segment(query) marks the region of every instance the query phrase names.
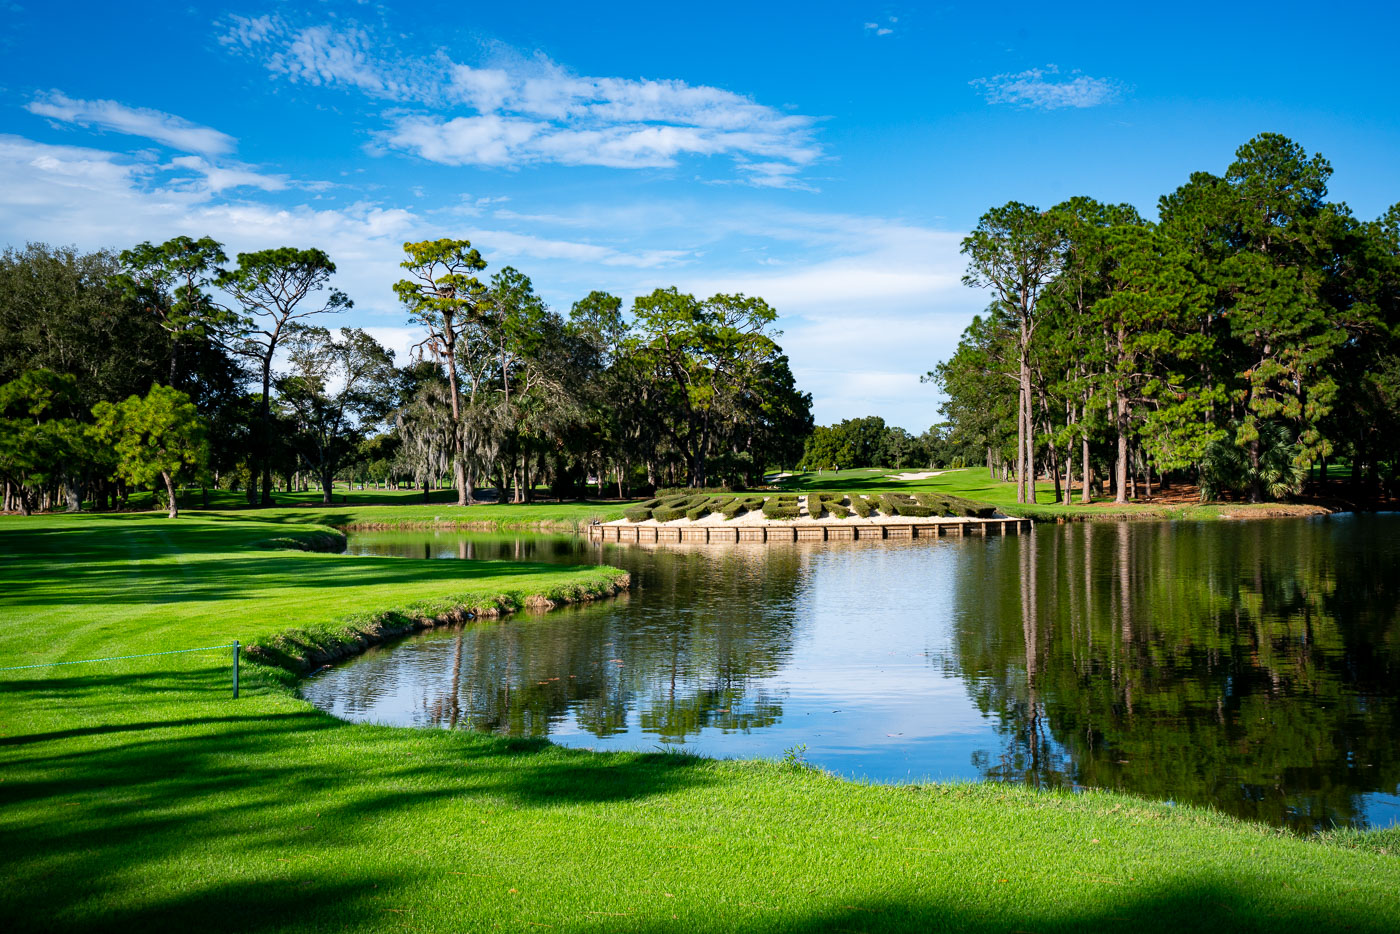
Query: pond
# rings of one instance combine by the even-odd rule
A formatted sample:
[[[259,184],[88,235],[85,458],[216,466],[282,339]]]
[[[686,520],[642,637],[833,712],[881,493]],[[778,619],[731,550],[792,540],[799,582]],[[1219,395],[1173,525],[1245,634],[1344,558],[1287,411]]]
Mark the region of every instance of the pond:
[[[511,558],[570,564],[601,562],[629,569],[635,587],[620,599],[430,632],[370,652],[307,681],[303,694],[321,708],[350,720],[482,730],[601,750],[676,748],[721,757],[779,757],[788,752],[841,775],[878,781],[993,780],[1048,786],[1113,788],[1160,799],[1206,804],[1239,816],[1305,831],[1335,826],[1391,826],[1400,818],[1400,515],[1359,515],[1243,522],[1043,525],[1021,537],[747,546],[601,545],[576,536],[459,534],[446,532],[363,533],[350,536],[350,553],[436,559]]]

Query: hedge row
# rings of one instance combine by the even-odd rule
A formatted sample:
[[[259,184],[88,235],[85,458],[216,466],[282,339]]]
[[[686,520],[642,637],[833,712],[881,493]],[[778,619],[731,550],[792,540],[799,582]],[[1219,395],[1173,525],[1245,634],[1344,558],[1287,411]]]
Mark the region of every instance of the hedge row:
[[[850,506],[851,510],[858,516],[862,518],[870,518],[874,511],[875,504],[861,496],[857,494],[851,494],[849,498]]]
[[[798,498],[796,494],[778,494],[767,499],[762,508],[764,515],[770,519],[783,519],[798,518],[800,511],[798,504]]]
[[[731,502],[719,510],[726,520],[732,520],[742,513],[761,508],[764,502],[764,496],[759,496],[750,495],[737,497]]]
[[[807,496],[808,512],[814,520],[826,517],[845,518],[853,512],[862,518],[871,518],[877,507],[885,516],[990,518],[996,512],[993,507],[948,494],[921,492],[911,494],[899,492],[872,494],[869,498],[856,494],[814,493]],[[721,513],[725,520],[732,520],[741,514],[760,508],[768,519],[796,519],[800,513],[797,494],[786,493],[769,496],[693,491],[688,493],[665,495],[625,509],[624,516],[629,522],[640,522],[650,518],[665,522],[684,517],[695,521],[713,512]]]
[[[991,518],[995,513],[995,507],[990,506],[948,494],[932,493],[917,493],[916,497],[919,503],[938,510],[935,514],[943,516],[956,516],[974,518]]]
[[[702,502],[695,504],[686,512],[686,516],[693,521],[700,519],[711,512],[720,511],[734,500],[733,495],[722,495],[705,497]]]
[[[652,509],[651,517],[660,522],[665,522],[680,518],[686,515],[691,508],[708,499],[707,495],[673,495],[662,498],[660,504]]]
[[[807,500],[808,511],[812,518],[819,519],[828,516],[835,518],[847,518],[851,513],[842,503],[846,498],[845,494],[835,493],[819,493],[817,494],[809,494]]]

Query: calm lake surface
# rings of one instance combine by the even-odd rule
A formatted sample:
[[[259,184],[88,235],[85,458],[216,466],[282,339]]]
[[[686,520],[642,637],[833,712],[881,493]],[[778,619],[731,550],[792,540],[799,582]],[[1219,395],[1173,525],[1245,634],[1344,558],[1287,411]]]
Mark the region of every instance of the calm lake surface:
[[[323,709],[350,720],[483,730],[602,750],[676,748],[722,757],[777,757],[804,743],[806,761],[843,775],[880,781],[981,779],[1055,786],[1115,788],[1161,799],[1208,804],[1240,816],[1306,831],[1335,825],[1386,826],[1400,823],[1400,514],[1238,522],[1044,525],[1021,537],[769,546],[590,545],[580,537],[417,532],[352,534],[350,553],[429,559],[524,559],[562,564],[607,563],[633,572],[634,590],[618,600],[430,632],[368,653],[307,681],[303,694]]]

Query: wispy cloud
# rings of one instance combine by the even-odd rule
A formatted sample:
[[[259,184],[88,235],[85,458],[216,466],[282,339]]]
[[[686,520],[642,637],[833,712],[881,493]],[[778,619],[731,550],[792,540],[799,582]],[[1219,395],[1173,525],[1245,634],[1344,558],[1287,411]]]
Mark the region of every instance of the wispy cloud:
[[[887,36],[893,34],[895,25],[898,21],[898,18],[894,16],[888,16],[885,23],[877,22],[866,22],[862,25],[865,31],[879,37]]]
[[[197,177],[196,187],[212,194],[217,194],[232,188],[254,188],[265,191],[281,191],[289,187],[289,181],[286,175],[261,173],[252,167],[238,163],[221,165],[214,164],[198,156],[189,155],[172,158],[169,168],[186,170]]]
[[[153,109],[130,107],[112,100],[82,100],[71,98],[56,89],[38,96],[25,107],[29,112],[57,121],[85,127],[93,127],[146,138],[183,152],[216,155],[232,152],[237,141],[229,135],[209,127],[196,124],[174,115]]]
[[[374,134],[374,152],[403,151],[440,164],[518,168],[536,164],[583,165],[626,169],[671,168],[687,157],[728,156],[741,180],[759,187],[808,188],[799,174],[823,155],[814,138],[815,118],[785,112],[729,90],[679,81],[578,75],[542,56],[522,57],[499,49],[494,61],[481,67],[455,62],[444,52],[415,56],[384,55],[375,50],[389,47],[355,25],[293,27],[280,17],[234,18],[230,20],[221,39],[226,46],[257,56],[269,70],[294,82],[337,87],[423,109],[390,112],[387,126]]]
[[[1068,107],[1087,108],[1115,102],[1127,90],[1122,83],[1114,79],[1090,77],[1075,70],[1063,75],[1055,64],[1046,67],[976,79],[968,83],[981,90],[989,103],[1050,110]]]

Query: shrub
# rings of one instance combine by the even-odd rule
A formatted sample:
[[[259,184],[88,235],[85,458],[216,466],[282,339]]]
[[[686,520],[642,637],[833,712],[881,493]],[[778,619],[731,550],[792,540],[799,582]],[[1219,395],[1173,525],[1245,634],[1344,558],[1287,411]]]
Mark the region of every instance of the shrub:
[[[710,487],[700,488],[678,487],[662,488],[655,491],[655,495],[659,497],[674,497],[679,496],[688,498],[700,495],[704,496],[734,493],[729,487]]]
[[[851,494],[849,499],[850,501],[850,507],[860,518],[868,518],[873,514],[872,505],[869,501],[857,494]]]
[[[951,516],[955,514],[947,497],[939,494],[925,493],[921,492],[913,495],[919,505],[932,510],[931,514],[938,516]]]
[[[990,506],[948,494],[934,493],[920,493],[915,495],[920,504],[936,509],[935,515],[981,518],[991,518],[995,513],[995,507]]]
[[[797,494],[781,494],[767,498],[763,505],[762,510],[767,519],[787,519],[799,517],[799,511]]]
[[[713,511],[717,511],[733,500],[733,496],[703,496],[690,499],[690,507],[686,513],[687,517],[693,521],[697,520]]]
[[[724,516],[726,520],[730,520],[743,513],[761,507],[765,498],[761,496],[741,496],[735,498],[730,503],[719,510]]]
[[[658,522],[666,522],[686,516],[693,505],[690,496],[670,499],[652,510],[652,515]]]
[[[624,511],[624,518],[630,522],[641,522],[652,517],[653,509],[641,506],[635,506]]]
[[[820,493],[808,495],[808,510],[811,517],[820,519],[828,515],[834,518],[844,518],[850,515],[849,511],[841,504],[845,494]]]

